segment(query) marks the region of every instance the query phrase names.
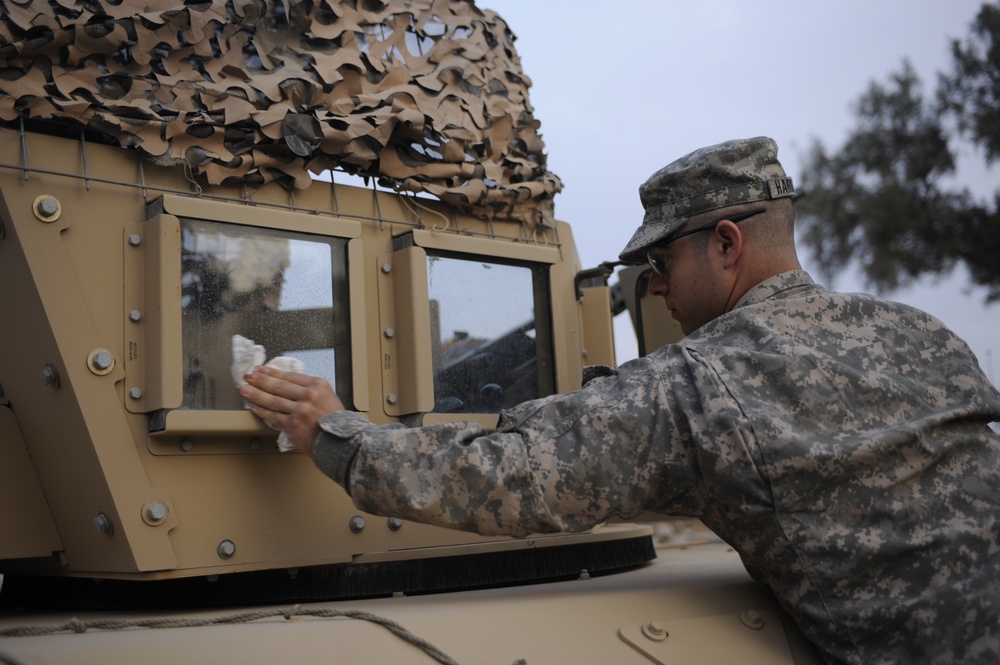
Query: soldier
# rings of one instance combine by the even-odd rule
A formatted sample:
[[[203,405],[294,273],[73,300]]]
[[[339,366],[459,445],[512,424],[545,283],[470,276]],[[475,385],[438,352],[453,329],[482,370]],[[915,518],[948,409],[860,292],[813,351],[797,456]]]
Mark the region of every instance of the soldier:
[[[1000,658],[1000,438],[988,425],[1000,419],[1000,395],[983,374],[971,350],[939,321],[914,308],[865,295],[828,292],[801,270],[793,242],[793,185],[778,162],[775,142],[762,137],[723,143],[693,152],[657,172],[640,188],[645,220],[621,254],[623,262],[648,261],[654,272],[648,289],[661,297],[688,337],[589,382],[579,391],[531,401],[502,413],[494,434],[466,421],[415,428],[373,425],[357,413],[347,412],[324,380],[265,369],[250,374],[242,393],[259,417],[284,430],[321,470],[347,490],[360,510],[490,534],[585,530],[611,517],[630,518],[644,511],[698,517],[739,552],[751,576],[768,587],[830,663],[997,663]]]

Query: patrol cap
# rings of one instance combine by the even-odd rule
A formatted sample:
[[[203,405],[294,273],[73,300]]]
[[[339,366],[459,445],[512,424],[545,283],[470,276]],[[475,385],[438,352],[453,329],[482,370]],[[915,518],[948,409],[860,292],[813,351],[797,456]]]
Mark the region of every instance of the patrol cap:
[[[729,141],[699,149],[675,161],[653,174],[638,190],[645,213],[643,223],[618,257],[624,262],[637,263],[642,261],[645,250],[665,239],[679,229],[693,216],[716,209],[752,202],[794,196],[793,183],[777,160],[777,144],[768,136]]]

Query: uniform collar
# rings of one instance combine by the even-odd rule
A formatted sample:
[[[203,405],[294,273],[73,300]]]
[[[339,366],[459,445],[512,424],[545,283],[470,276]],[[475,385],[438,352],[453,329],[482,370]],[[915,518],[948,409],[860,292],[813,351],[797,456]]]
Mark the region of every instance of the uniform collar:
[[[795,270],[778,274],[763,281],[750,289],[738,300],[733,309],[758,303],[773,297],[783,297],[782,294],[791,290],[806,286],[815,286],[814,282],[810,275],[803,270]]]

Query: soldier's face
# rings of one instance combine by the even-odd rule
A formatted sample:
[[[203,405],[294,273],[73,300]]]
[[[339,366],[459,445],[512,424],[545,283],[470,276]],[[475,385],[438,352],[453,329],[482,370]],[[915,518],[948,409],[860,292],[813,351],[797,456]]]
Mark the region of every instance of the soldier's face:
[[[704,242],[684,236],[664,247],[651,250],[658,269],[651,271],[648,293],[662,297],[673,318],[678,321],[683,332],[689,334],[725,312],[724,284],[718,271],[709,257],[714,238],[709,239],[707,251]]]

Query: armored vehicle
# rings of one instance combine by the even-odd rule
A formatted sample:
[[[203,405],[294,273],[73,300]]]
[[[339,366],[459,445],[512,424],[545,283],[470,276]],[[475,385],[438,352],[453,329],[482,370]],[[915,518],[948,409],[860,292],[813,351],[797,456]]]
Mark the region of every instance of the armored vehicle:
[[[162,3],[31,1],[0,3],[0,313],[0,663],[347,662],[351,663],[678,662],[817,663],[815,654],[773,600],[751,582],[734,551],[697,525],[650,515],[656,522],[604,525],[588,533],[493,539],[358,512],[345,494],[245,408],[236,390],[233,344],[266,358],[289,357],[331,382],[346,405],[377,423],[428,424],[468,418],[492,428],[500,410],[532,398],[578,388],[587,365],[615,365],[611,317],[630,305],[645,351],[675,335],[643,299],[643,270],[616,272],[611,264],[581,269],[569,224],[556,220],[552,203],[561,183],[549,172],[510,31],[496,14],[463,1]],[[348,174],[368,178],[368,186],[345,184]]]

